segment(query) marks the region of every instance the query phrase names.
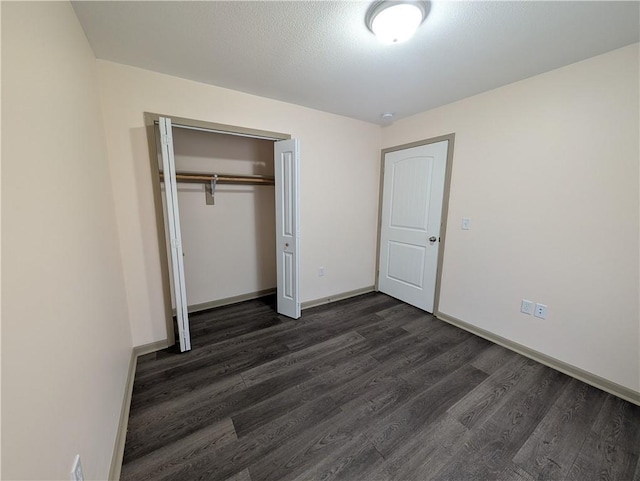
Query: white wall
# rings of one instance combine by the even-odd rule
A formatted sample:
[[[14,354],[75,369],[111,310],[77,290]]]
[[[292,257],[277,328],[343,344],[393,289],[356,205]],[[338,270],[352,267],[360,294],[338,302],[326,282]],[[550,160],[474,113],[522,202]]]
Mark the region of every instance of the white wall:
[[[104,61],[98,61],[107,140],[114,190],[134,346],[167,338],[150,172],[148,146],[142,113],[146,111],[263,130],[287,133],[301,140],[301,296],[303,302],[373,285],[374,279],[379,171],[380,128],[375,125],[298,106]],[[325,266],[326,275],[318,278],[317,269]]]
[[[639,107],[638,48],[636,44],[399,121],[383,130],[384,148],[449,133],[456,133],[448,226],[439,311],[514,341],[636,391],[640,390],[639,303]],[[522,297],[548,305],[548,319],[542,320],[518,313]],[[460,229],[461,217],[471,217],[472,227],[468,232]]]
[[[274,186],[217,184],[214,205],[206,205],[205,188],[210,189],[209,184],[178,183],[178,195],[188,306],[195,306],[233,297],[276,288],[275,243],[275,193]],[[176,171],[244,175],[274,176],[274,145],[272,141],[193,130],[174,128],[173,134]],[[160,158],[158,168],[162,171],[162,162]],[[171,255],[167,245],[167,257]]]
[[[81,454],[86,479],[107,479],[124,392],[131,349],[131,341],[98,90],[95,59],[69,2],[2,2],[2,230],[3,234],[2,253],[2,479],[68,480],[74,455]]]

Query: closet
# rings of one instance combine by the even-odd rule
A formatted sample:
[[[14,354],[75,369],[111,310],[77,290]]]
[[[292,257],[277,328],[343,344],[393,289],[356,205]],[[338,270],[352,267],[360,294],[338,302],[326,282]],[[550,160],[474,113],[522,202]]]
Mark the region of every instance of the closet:
[[[176,315],[181,351],[190,350],[189,313],[277,292],[278,312],[296,318],[300,315],[298,280],[299,260],[299,150],[297,141],[284,134],[251,130],[174,117],[146,114],[147,125],[152,155],[152,175],[160,244],[165,307]],[[173,334],[173,318],[167,320],[170,339]]]

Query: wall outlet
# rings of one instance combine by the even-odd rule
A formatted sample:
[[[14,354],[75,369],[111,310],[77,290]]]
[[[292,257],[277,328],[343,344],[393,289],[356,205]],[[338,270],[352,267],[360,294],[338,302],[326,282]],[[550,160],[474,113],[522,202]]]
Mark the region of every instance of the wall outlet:
[[[84,478],[80,456],[79,454],[75,456],[72,469],[71,472],[71,481],[84,481]]]
[[[462,218],[462,227],[461,225],[462,230],[470,230],[471,219],[469,218]]]
[[[521,304],[521,312],[528,315],[532,315],[534,310],[534,305],[533,301],[525,300],[527,299],[522,299]]]
[[[535,307],[534,316],[542,319],[546,319],[547,313],[547,305],[536,303]]]
[[[318,275],[319,277],[323,277],[325,274],[325,268],[323,267],[319,267],[318,271]]]

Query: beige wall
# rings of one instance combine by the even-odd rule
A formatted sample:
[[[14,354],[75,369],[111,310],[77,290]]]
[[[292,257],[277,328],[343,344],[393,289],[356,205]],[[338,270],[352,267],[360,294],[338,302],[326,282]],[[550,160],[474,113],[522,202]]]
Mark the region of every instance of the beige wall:
[[[166,339],[165,318],[149,164],[149,155],[143,116],[145,111],[289,134],[301,140],[301,297],[303,302],[373,285],[374,281],[379,170],[380,128],[375,125],[298,106],[104,61],[98,61],[108,150],[113,181],[134,346]],[[318,278],[317,269],[325,266],[326,275]]]
[[[111,188],[97,86],[95,59],[70,4],[60,3],[2,2],[2,182],[2,332],[2,479],[68,480],[74,455],[81,454],[86,479],[107,479],[124,392],[131,349],[131,343]]]
[[[275,192],[273,186],[261,186],[220,184],[216,186],[215,205],[206,205],[205,184],[178,183],[178,199],[187,291],[187,302],[189,306],[196,306],[233,297],[276,288],[275,245]],[[274,176],[274,147],[272,141],[177,128],[173,132],[176,171],[245,175]],[[171,255],[167,245],[167,256]],[[162,160],[158,166],[162,170]]]
[[[383,130],[383,147],[387,147],[455,132],[456,136],[447,237],[440,302],[441,312],[514,341],[636,391],[640,390],[639,305],[639,108],[638,49],[637,44],[402,120]],[[518,313],[522,297],[548,305],[548,318],[544,320]],[[461,231],[461,217],[471,217],[471,231]]]
[[[291,134],[302,141],[302,301],[311,300],[371,285],[374,279],[380,130],[377,126],[280,102],[102,61],[97,65],[105,123],[104,131],[96,85],[96,63],[72,9],[68,3],[6,3],[2,3],[2,232],[2,479],[68,479],[73,455],[81,454],[87,479],[106,479],[113,450],[131,347],[166,338],[147,143],[142,113],[148,111]],[[638,49],[635,45],[400,121],[383,130],[383,148],[455,131],[456,141],[449,221],[440,310],[448,314],[635,390],[639,390],[639,150]],[[549,304],[549,318],[543,321],[518,313],[522,297]],[[461,217],[472,217],[471,231],[458,229]],[[326,267],[326,277],[317,277],[318,266]]]

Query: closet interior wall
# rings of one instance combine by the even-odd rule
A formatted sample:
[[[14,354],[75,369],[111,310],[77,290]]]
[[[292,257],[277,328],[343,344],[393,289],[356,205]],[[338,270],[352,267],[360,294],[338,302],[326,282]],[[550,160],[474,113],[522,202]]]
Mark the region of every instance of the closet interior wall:
[[[178,182],[177,187],[185,270],[188,310],[193,312],[222,304],[227,300],[240,296],[249,298],[276,288],[275,232],[275,194],[273,185],[251,185],[217,184],[215,190],[215,205],[207,205],[205,189],[210,189],[210,184]],[[255,175],[274,177],[273,141],[240,136],[187,129],[173,126],[173,135],[176,171],[215,174]],[[175,309],[173,284],[171,284],[172,308]],[[162,172],[162,159],[158,156],[158,169]],[[163,196],[163,213],[166,220],[166,207]],[[170,259],[169,245],[166,252]],[[160,186],[164,193],[164,183]]]

